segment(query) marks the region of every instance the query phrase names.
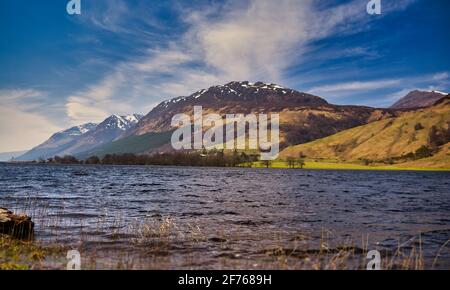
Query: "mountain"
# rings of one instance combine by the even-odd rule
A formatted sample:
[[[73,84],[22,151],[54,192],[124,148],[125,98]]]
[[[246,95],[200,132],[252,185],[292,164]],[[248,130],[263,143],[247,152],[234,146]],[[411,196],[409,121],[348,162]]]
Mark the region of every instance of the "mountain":
[[[450,167],[449,143],[450,139],[450,97],[446,96],[431,107],[403,112],[398,116],[382,120],[340,132],[331,136],[308,143],[289,147],[280,153],[280,158],[293,157],[298,157],[301,153],[309,158],[318,159],[331,159],[337,161],[347,161],[370,160],[378,162],[383,162],[391,160],[418,164],[425,164],[429,167]],[[412,160],[412,154],[421,155],[418,161]]]
[[[99,124],[90,123],[74,127],[64,131],[55,134],[50,139],[23,155],[16,159],[20,161],[35,160],[41,158],[45,159],[57,155],[61,156],[68,155],[72,155],[92,149],[103,144],[111,142],[119,138],[125,131],[130,129],[138,123],[142,116],[137,114],[124,116],[112,115]]]
[[[76,142],[69,148],[60,153],[60,155],[75,155],[79,153],[87,151],[99,146],[109,143],[118,139],[128,130],[137,124],[142,117],[141,115],[135,114],[125,116],[113,115],[109,117],[99,124],[97,125],[95,129],[90,131],[83,135],[78,138]]]
[[[276,113],[280,115],[280,149],[288,148],[295,156],[300,150],[306,150],[314,156],[344,159],[370,158],[375,159],[397,157],[417,149],[417,146],[424,144],[424,138],[433,125],[440,124],[438,119],[427,118],[427,113],[419,114],[425,109],[379,109],[361,106],[344,106],[334,105],[319,97],[271,83],[241,81],[214,86],[196,92],[188,96],[182,96],[160,103],[144,117],[137,115],[123,116],[113,115],[84,133],[64,138],[62,142],[56,142],[54,137],[31,151],[33,159],[41,157],[47,158],[56,155],[74,155],[79,158],[86,158],[93,155],[101,156],[114,153],[147,153],[171,151],[170,139],[172,130],[171,122],[174,115],[182,113],[193,115],[193,106],[202,106],[204,114],[216,113],[223,116],[227,114]],[[415,106],[419,106],[419,95],[424,96],[423,92],[414,91],[404,98],[403,106],[416,100]],[[443,93],[429,92],[427,103],[438,98],[442,101],[446,98]],[[411,127],[420,124],[426,128],[412,134]],[[403,136],[397,127],[408,129],[409,135]],[[366,145],[361,147],[359,143],[362,139]],[[443,110],[439,116],[444,115],[449,111]],[[414,140],[419,137],[419,142],[405,140]],[[47,142],[53,145],[49,150]],[[420,107],[425,104],[422,99]],[[383,155],[383,151],[389,152]],[[313,148],[309,145],[314,144]]]
[[[82,125],[73,127],[63,131],[58,132],[51,136],[48,140],[32,149],[24,154],[15,159],[18,161],[25,161],[36,160],[41,158],[45,159],[53,156],[58,154],[63,151],[69,148],[84,134],[90,131],[95,128],[98,124],[91,123],[87,123]]]
[[[28,151],[18,151],[16,152],[4,152],[0,153],[0,162],[8,161],[22,155]]]
[[[330,105],[325,100],[315,96],[282,87],[274,84],[258,82],[252,83],[246,82],[232,82],[225,85],[219,85],[198,91],[189,96],[175,98],[161,103],[142,119],[138,126],[128,133],[130,135],[139,135],[154,131],[166,131],[171,130],[171,118],[178,113],[191,113],[193,106],[202,106],[205,114],[213,112],[221,114],[226,114],[241,113],[246,114],[257,111],[276,112],[280,111],[287,107],[299,107],[317,108],[322,106],[326,107]]]
[[[283,87],[275,84],[259,82],[253,83],[244,80],[243,82],[231,82],[227,84],[215,86],[201,90],[189,96],[175,98],[161,103],[148,114],[133,128],[125,133],[124,137],[144,135],[150,133],[166,132],[172,130],[171,119],[175,114],[184,113],[192,115],[193,106],[202,106],[204,114],[216,113],[222,115],[239,113],[243,114],[256,113],[280,113],[280,130],[281,146],[304,143],[336,133],[343,130],[395,115],[395,110],[383,109],[355,106],[339,106],[330,104],[320,97]]]
[[[149,133],[141,135],[135,135],[119,139],[112,142],[103,144],[92,149],[87,151],[76,154],[75,157],[79,159],[85,159],[91,156],[96,156],[101,157],[107,154],[111,154],[112,153],[116,154],[131,153],[137,154],[142,153],[152,153],[152,149],[159,149],[163,151],[169,151],[171,148],[167,145],[171,139],[172,131],[166,131],[168,132],[156,133]],[[162,147],[166,144],[166,148]]]
[[[432,105],[437,101],[443,98],[449,94],[437,91],[424,91],[416,90],[409,93],[404,97],[397,101],[391,108],[396,109],[408,109],[421,108],[428,107]]]

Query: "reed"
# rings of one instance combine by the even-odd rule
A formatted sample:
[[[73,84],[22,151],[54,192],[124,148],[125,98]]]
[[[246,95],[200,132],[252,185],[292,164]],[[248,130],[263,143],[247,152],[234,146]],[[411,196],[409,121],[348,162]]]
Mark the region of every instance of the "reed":
[[[89,224],[83,219],[67,218],[68,212],[64,205],[58,208],[50,208],[43,200],[31,199],[13,208],[16,213],[24,213],[32,216],[36,224],[36,239],[30,242],[16,241],[4,236],[0,236],[0,269],[65,269],[67,261],[65,257],[68,249],[78,249],[82,255],[82,269],[301,269],[348,270],[365,269],[368,261],[366,257],[369,250],[373,249],[375,243],[371,243],[369,235],[364,235],[357,239],[348,237],[341,241],[331,230],[322,229],[320,234],[305,231],[294,232],[266,227],[262,230],[252,231],[251,226],[245,227],[234,226],[210,228],[195,219],[178,219],[169,216],[149,217],[142,220],[128,220],[124,214],[118,213],[111,214],[106,212],[99,213],[95,221]],[[433,259],[425,258],[423,237],[420,233],[415,237],[404,243],[399,242],[397,248],[393,250],[379,248],[382,258],[381,268],[385,270],[420,270],[437,268],[444,253],[449,250],[450,240],[441,246]]]

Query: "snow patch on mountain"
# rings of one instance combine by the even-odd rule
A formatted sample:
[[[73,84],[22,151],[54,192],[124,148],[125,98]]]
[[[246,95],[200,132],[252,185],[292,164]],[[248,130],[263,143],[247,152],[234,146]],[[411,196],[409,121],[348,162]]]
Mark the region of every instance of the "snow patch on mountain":
[[[96,128],[97,124],[93,123],[88,123],[81,125],[72,127],[66,130],[63,130],[55,134],[61,135],[68,136],[79,136],[84,134],[90,131],[95,128]]]
[[[122,117],[130,123],[135,124],[139,122],[139,121],[142,117],[143,116],[136,114],[132,114],[134,115],[127,115]]]
[[[429,91],[427,92],[440,94],[445,96],[449,94],[441,91],[433,90],[431,91]]]
[[[442,92],[434,90],[423,91],[419,90],[415,90],[410,92],[405,96],[397,101],[391,108],[398,109],[402,109],[423,108],[428,107],[434,104],[439,100],[443,98],[449,94]]]
[[[289,90],[282,86],[273,83],[257,82],[255,83],[247,81],[241,81],[239,82],[235,81],[224,85],[219,85],[211,87],[208,89],[204,89],[200,90],[189,96],[178,97],[162,102],[159,106],[163,108],[168,108],[170,104],[175,104],[183,102],[190,100],[194,100],[199,99],[205,95],[208,95],[208,93],[223,94],[233,95],[241,97],[242,96],[249,93],[253,94],[257,94],[263,91],[266,92],[280,93],[284,95],[288,93]],[[295,91],[291,90],[289,91],[292,93]]]
[[[126,115],[122,116],[114,114],[108,118],[99,125],[100,128],[111,129],[119,129],[123,131],[127,130],[128,129],[134,125],[138,123],[142,116],[137,114],[130,115]]]

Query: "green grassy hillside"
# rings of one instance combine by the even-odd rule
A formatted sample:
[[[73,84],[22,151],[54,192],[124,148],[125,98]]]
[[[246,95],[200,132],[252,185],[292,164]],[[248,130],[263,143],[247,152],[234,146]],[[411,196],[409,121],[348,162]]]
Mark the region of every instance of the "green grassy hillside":
[[[374,162],[390,162],[400,163],[407,162],[411,165],[426,162],[427,166],[450,167],[448,150],[450,117],[450,102],[448,99],[439,104],[429,108],[414,111],[404,112],[400,116],[383,120],[346,130],[328,137],[304,144],[288,147],[279,154],[281,158],[305,156],[309,159],[326,159],[341,162],[351,162],[364,160]],[[430,148],[431,153],[422,148]],[[414,155],[419,157],[406,158]],[[430,158],[429,154],[434,154]]]
[[[134,154],[147,152],[162,146],[170,142],[172,132],[164,132],[160,133],[150,133],[142,135],[136,135],[124,138],[95,148],[93,150],[78,154],[77,157],[83,159],[87,158],[90,156],[96,156],[101,157],[107,154],[113,154],[134,153]]]

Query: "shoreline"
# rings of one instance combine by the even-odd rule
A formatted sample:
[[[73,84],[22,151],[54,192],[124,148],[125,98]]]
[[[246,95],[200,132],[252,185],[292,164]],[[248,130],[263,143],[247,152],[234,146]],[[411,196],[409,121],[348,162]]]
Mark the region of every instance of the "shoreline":
[[[445,244],[435,251],[420,246],[420,251],[416,246],[378,247],[376,240],[369,240],[369,235],[361,241],[354,237],[345,240],[323,236],[323,232],[333,232],[328,230],[322,230],[322,238],[318,238],[306,231],[283,232],[288,235],[276,241],[273,245],[261,243],[256,245],[253,251],[245,252],[245,245],[230,252],[228,245],[242,241],[242,236],[226,235],[223,231],[207,232],[199,228],[195,233],[191,232],[192,228],[181,227],[169,218],[140,224],[132,233],[126,231],[116,233],[118,237],[125,235],[129,236],[129,242],[125,247],[122,239],[98,242],[94,237],[85,238],[80,235],[74,242],[62,241],[46,241],[38,237],[31,240],[19,240],[0,234],[0,270],[63,270],[67,268],[67,252],[74,249],[80,253],[82,270],[126,270],[177,269],[216,270],[220,269],[235,270],[245,266],[255,270],[267,269],[276,270],[288,269],[293,270],[362,270],[366,268],[366,256],[370,249],[376,249],[382,257],[382,270],[421,270],[446,269],[449,260],[441,256],[441,250]],[[199,245],[207,245],[216,252],[211,259],[204,259],[204,255],[211,255],[210,251],[202,253],[189,254],[190,249]],[[108,246],[113,241],[123,244],[113,249]],[[419,232],[412,235],[412,239],[420,238],[423,233]]]
[[[205,168],[237,168],[260,169],[281,169],[304,170],[321,170],[325,171],[329,170],[352,171],[404,171],[427,172],[450,172],[450,168],[418,167],[411,166],[393,165],[368,166],[350,163],[320,162],[316,162],[306,161],[304,168],[290,168],[285,161],[273,161],[271,166],[267,168],[259,161],[253,163],[251,167],[247,166],[236,166],[232,167],[214,166],[202,166],[170,165],[146,164],[145,165],[137,164],[69,164],[49,163],[27,162],[0,162],[0,164],[15,165],[25,165],[48,166],[102,166],[100,167],[109,166],[132,166],[169,167],[182,167]]]
[[[305,161],[305,165],[303,170],[334,170],[365,171],[423,171],[428,172],[432,171],[439,172],[450,172],[450,168],[418,167],[411,166],[393,165],[368,166],[351,163],[324,162],[317,162]],[[273,168],[276,169],[297,169],[301,170],[303,169],[297,168],[291,168],[283,161],[274,161],[269,169]],[[251,168],[267,168],[259,162]]]
[[[36,225],[35,239],[30,243],[8,239],[0,240],[0,269],[65,269],[68,250],[75,250],[80,253],[82,269],[216,269],[313,269],[363,270],[369,250],[379,250],[385,270],[449,269],[448,243],[449,229],[444,220],[448,202],[445,184],[447,174],[402,172],[394,173],[325,172],[281,170],[277,171],[228,169],[144,167],[82,167],[78,166],[44,167],[35,166],[2,166],[3,172],[13,172],[12,179],[3,180],[6,194],[2,200],[12,212],[26,214],[32,218]],[[20,172],[32,178],[25,184],[13,176]],[[424,220],[420,213],[431,209],[435,214]],[[246,189],[235,186],[242,177]],[[52,181],[40,177],[52,175]]]

